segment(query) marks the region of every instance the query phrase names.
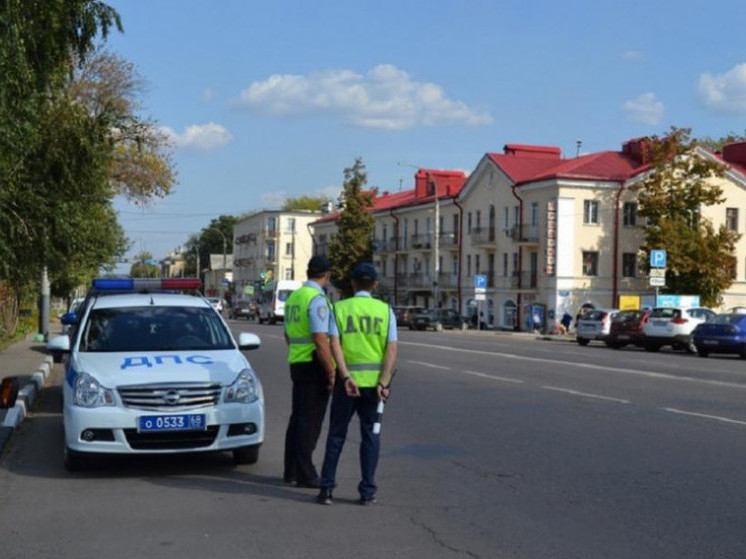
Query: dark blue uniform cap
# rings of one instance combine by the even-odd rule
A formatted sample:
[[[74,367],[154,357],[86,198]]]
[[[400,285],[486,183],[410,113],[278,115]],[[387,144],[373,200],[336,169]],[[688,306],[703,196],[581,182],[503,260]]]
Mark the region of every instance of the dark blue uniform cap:
[[[324,256],[320,255],[312,256],[308,264],[307,271],[317,274],[322,274],[326,272],[331,270],[331,265],[328,259]]]
[[[370,263],[365,262],[365,263],[358,264],[352,273],[351,278],[356,281],[374,281],[378,279],[378,274],[374,266]]]

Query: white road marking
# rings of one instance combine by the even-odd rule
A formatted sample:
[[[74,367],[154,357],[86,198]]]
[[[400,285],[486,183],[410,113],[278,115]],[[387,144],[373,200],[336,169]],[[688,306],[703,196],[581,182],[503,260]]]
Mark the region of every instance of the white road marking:
[[[585,369],[641,376],[658,379],[672,380],[705,384],[731,388],[746,389],[746,384],[684,376],[641,370],[606,366],[553,359],[523,356],[514,354],[462,348],[449,346],[435,345],[413,342],[404,342],[400,340],[397,344],[431,348],[455,352],[478,354],[511,359],[544,363],[552,365],[567,365],[579,369]]]
[[[425,362],[408,360],[408,363],[418,364],[419,365],[431,368],[446,370],[451,370],[451,368],[449,367],[437,365]]]
[[[673,408],[660,408],[665,411],[673,413],[686,415],[708,419],[710,419],[722,422],[742,425],[746,425],[746,421],[737,420],[729,418],[693,412],[690,412]]]
[[[566,393],[573,395],[596,399],[611,401],[620,403],[625,404],[630,404],[630,401],[628,400],[612,397],[593,394],[576,391],[557,387],[547,386],[542,386],[543,389],[554,391]]]
[[[515,379],[497,376],[487,374],[473,371],[469,371],[463,370],[465,371],[458,371],[464,374],[467,374],[485,378],[507,382],[521,384],[525,382],[522,380]]]

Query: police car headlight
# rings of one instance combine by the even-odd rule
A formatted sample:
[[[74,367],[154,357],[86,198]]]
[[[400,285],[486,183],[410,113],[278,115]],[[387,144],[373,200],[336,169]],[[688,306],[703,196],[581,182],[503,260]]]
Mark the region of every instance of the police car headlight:
[[[233,383],[226,390],[224,402],[251,403],[255,401],[259,398],[259,393],[257,380],[251,370],[246,369],[241,372]]]
[[[104,406],[111,406],[115,405],[113,390],[102,387],[98,380],[86,373],[80,373],[76,378],[74,386],[73,404],[81,407],[92,408]]]

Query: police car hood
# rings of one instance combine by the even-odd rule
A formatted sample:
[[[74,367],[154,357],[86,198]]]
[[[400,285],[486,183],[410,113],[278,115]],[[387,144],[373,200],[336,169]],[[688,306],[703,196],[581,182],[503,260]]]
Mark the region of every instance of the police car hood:
[[[76,366],[77,372],[86,372],[98,379],[101,384],[110,388],[123,385],[158,383],[218,383],[222,385],[230,385],[241,371],[250,367],[246,359],[236,350],[212,351],[113,353],[97,353],[91,352],[79,353]]]

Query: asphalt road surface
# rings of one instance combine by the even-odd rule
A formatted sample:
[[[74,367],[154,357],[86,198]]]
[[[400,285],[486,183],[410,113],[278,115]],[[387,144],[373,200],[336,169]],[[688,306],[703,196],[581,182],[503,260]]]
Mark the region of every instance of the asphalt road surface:
[[[452,332],[441,333],[400,331],[399,369],[384,420],[377,505],[366,507],[356,505],[358,431],[354,420],[340,465],[334,504],[328,508],[314,503],[315,491],[282,484],[282,448],[291,395],[281,327],[231,321],[234,330],[255,331],[262,339],[262,348],[248,354],[264,385],[267,411],[266,439],[257,465],[235,467],[229,454],[109,460],[96,472],[71,475],[63,469],[59,387],[47,388],[36,411],[13,438],[0,463],[0,533],[4,558],[166,558],[255,557],[288,558],[458,558],[741,558],[746,556],[746,444],[746,362],[730,356],[704,359],[666,350],[653,354],[634,349],[615,351],[602,346],[540,341],[524,336]],[[320,468],[324,435],[315,456]]]

